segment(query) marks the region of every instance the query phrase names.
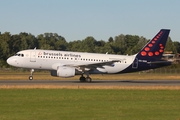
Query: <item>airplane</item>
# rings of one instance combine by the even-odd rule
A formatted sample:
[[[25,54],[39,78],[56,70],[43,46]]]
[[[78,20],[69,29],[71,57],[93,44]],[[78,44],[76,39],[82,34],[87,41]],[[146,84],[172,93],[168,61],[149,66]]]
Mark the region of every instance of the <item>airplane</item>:
[[[162,57],[168,37],[170,30],[168,29],[161,29],[153,38],[153,39],[148,42],[137,54],[131,55],[119,55],[107,54],[91,53],[81,52],[63,51],[49,50],[33,49],[23,50],[16,53],[15,55],[8,58],[7,61],[8,64],[16,67],[25,68],[31,69],[31,74],[30,72],[29,80],[33,80],[33,75],[34,69],[43,70],[49,70],[51,74],[51,76],[62,77],[66,78],[67,77],[73,77],[76,75],[81,75],[79,79],[81,83],[82,82],[91,82],[92,80],[90,76],[90,74],[116,74],[134,72],[152,69],[158,68],[166,66],[171,65],[172,62],[164,60],[162,60]]]

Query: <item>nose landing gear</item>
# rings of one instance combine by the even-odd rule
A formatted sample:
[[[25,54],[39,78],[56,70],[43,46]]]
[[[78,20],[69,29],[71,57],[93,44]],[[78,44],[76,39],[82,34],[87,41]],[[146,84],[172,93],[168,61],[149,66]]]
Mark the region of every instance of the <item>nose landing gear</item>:
[[[31,71],[31,73],[29,77],[29,80],[33,80],[33,75],[34,69],[31,69],[30,73]]]

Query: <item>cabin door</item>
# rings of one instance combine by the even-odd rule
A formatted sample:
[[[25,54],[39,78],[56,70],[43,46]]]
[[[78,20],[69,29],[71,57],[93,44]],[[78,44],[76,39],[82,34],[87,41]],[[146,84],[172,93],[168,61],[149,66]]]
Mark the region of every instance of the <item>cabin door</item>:
[[[30,54],[30,62],[36,62],[36,52],[34,51],[33,50]]]

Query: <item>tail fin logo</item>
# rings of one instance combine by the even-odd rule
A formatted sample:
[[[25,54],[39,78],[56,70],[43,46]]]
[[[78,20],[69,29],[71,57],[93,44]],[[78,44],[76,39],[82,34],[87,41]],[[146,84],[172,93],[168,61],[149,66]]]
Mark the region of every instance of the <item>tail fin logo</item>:
[[[165,48],[162,43],[159,43],[158,47],[159,48],[155,50],[157,51],[154,51],[152,50],[154,46],[158,44],[158,42],[161,37],[163,33],[163,31],[160,32],[147,44],[141,52],[141,55],[142,57],[149,56],[149,57],[158,56],[162,53],[164,52],[164,48]]]

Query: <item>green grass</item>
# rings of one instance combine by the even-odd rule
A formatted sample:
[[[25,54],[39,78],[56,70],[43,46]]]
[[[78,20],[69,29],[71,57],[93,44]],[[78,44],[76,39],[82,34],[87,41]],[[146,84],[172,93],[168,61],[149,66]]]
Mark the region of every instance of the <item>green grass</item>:
[[[78,119],[89,120],[110,120],[108,119],[117,120],[176,120],[180,120],[180,90],[127,90],[107,89],[109,90],[102,89],[98,90],[92,89],[0,89],[0,120],[33,120],[73,120]]]

